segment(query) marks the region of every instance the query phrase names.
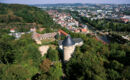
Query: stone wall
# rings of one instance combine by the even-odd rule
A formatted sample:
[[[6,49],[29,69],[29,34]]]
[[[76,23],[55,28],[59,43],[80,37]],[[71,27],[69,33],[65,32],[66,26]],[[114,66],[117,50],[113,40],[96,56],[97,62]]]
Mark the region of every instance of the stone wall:
[[[82,42],[76,43],[75,42],[75,46],[82,46],[83,44],[83,40]]]

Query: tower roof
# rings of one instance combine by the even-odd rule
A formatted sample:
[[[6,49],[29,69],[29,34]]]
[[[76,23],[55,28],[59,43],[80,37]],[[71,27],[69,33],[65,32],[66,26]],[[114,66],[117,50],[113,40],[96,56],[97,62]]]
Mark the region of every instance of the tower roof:
[[[64,39],[63,43],[62,41],[63,46],[71,46],[75,44],[75,43],[72,39],[70,35],[69,35]]]

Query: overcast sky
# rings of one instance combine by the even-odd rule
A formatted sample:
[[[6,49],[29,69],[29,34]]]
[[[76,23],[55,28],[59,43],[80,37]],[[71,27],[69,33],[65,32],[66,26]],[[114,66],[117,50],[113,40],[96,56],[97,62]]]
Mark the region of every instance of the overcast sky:
[[[0,0],[0,2],[5,3],[13,3],[26,4],[49,4],[62,3],[108,3],[119,4],[123,4],[121,3],[125,4],[123,3],[128,4],[129,3],[130,5],[130,0]]]

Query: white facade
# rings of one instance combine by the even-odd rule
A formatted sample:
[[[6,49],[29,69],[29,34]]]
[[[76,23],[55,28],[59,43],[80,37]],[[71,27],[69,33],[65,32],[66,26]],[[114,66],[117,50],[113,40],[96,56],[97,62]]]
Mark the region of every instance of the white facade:
[[[63,47],[64,51],[64,61],[69,61],[75,49],[75,45],[71,45],[73,46],[65,46]]]

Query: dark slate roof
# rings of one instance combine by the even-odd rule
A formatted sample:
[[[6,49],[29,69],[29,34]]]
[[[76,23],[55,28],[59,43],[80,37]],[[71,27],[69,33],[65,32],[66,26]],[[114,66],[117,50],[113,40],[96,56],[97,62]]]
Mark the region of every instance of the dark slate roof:
[[[63,40],[59,40],[58,43],[60,45],[62,45]]]
[[[80,38],[73,38],[73,40],[75,43],[79,43],[84,41]]]
[[[75,44],[76,43],[72,40],[71,36],[68,35],[63,41],[62,44],[64,46],[71,46]]]
[[[74,38],[72,39],[75,43],[79,43],[84,41],[80,38]],[[59,45],[63,45],[62,42],[63,44],[63,40],[59,40],[58,43]]]

